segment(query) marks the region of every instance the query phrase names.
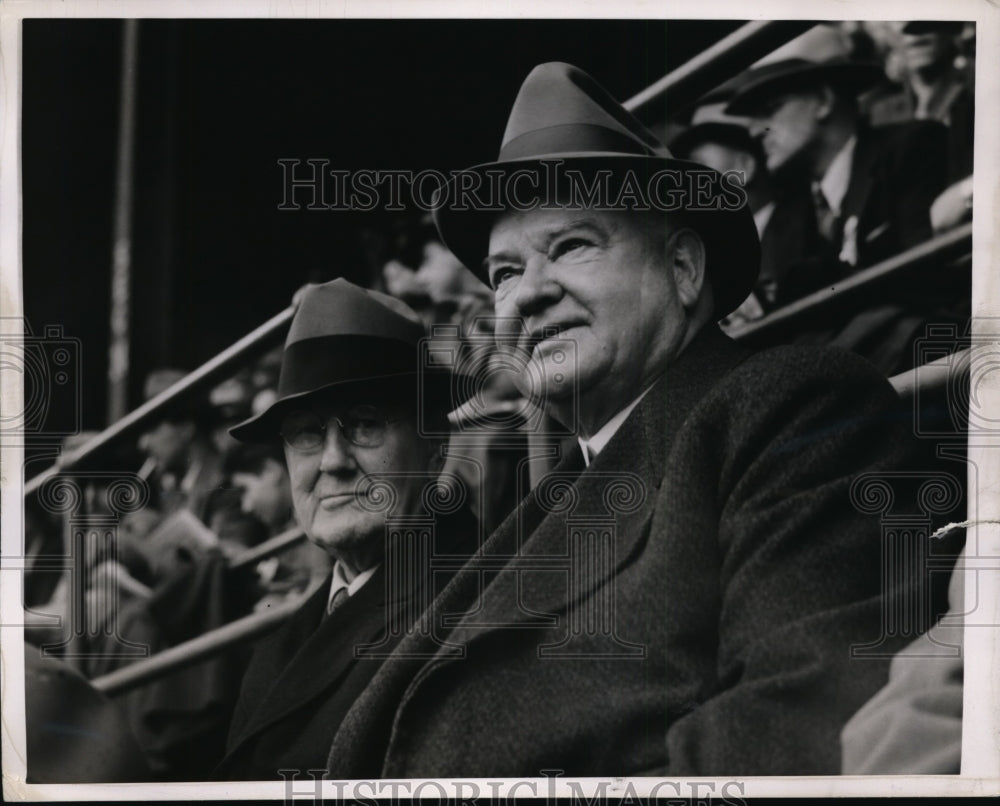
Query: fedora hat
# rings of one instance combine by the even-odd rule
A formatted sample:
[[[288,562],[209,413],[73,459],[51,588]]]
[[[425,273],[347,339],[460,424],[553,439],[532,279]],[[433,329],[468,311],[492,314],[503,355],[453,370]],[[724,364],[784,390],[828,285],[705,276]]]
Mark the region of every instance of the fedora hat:
[[[582,177],[597,177],[602,170],[619,186],[629,179],[644,187],[664,170],[673,174],[683,191],[685,178],[697,173],[702,183],[717,191],[722,185],[721,175],[704,165],[675,158],[661,142],[588,74],[569,64],[554,62],[536,66],[524,81],[511,109],[497,160],[459,171],[439,190],[434,206],[434,219],[443,242],[482,282],[489,283],[482,261],[488,250],[489,235],[495,215],[511,208],[509,197],[487,199],[488,204],[478,205],[462,193],[459,184],[491,187],[492,177],[508,177],[526,172],[540,180],[534,198],[556,204],[570,181],[566,174],[551,170],[556,165],[579,172]],[[715,312],[720,318],[736,308],[751,291],[758,275],[760,244],[752,214],[745,204],[695,210],[684,194],[678,207],[701,234],[706,244],[709,277],[715,296]],[[630,209],[598,202],[594,209]],[[478,177],[467,181],[463,175]]]
[[[885,78],[885,73],[882,65],[872,62],[861,62],[837,56],[820,61],[796,57],[760,65],[746,73],[739,87],[726,108],[727,114],[742,115],[752,115],[761,102],[784,92],[827,84],[848,93],[859,94]]]
[[[417,315],[401,301],[381,293],[361,288],[342,278],[306,288],[295,312],[284,347],[275,399],[265,410],[230,429],[232,437],[245,442],[266,442],[278,436],[277,418],[294,402],[315,394],[342,391],[404,399],[407,394],[416,393],[418,376],[423,376],[425,399],[444,405],[451,390],[451,374],[445,367],[426,367],[421,374],[420,344],[426,333]]]
[[[756,156],[758,152],[758,148],[749,131],[749,118],[727,114],[726,108],[738,85],[736,79],[731,79],[700,98],[692,115],[689,126],[669,141],[669,147],[674,154],[687,158],[693,149],[707,142],[716,142],[740,149]]]

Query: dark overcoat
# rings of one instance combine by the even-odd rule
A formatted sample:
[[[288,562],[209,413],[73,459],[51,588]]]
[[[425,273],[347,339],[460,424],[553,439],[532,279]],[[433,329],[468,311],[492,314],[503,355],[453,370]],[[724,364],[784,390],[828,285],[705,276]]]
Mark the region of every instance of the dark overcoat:
[[[574,478],[572,459],[557,468],[569,482],[540,484],[486,542],[481,557],[454,578],[432,607],[435,635],[407,637],[354,704],[335,735],[326,765],[332,778],[532,776],[556,769],[570,776],[835,774],[839,772],[839,731],[850,715],[886,682],[888,659],[851,659],[851,645],[878,644],[883,630],[880,522],[852,507],[849,490],[857,474],[896,466],[904,459],[904,430],[893,390],[867,363],[846,353],[784,346],[752,356],[712,327],[698,336],[638,405],[591,466]]]
[[[912,121],[877,127],[863,126],[858,132],[848,187],[841,203],[842,227],[852,217],[857,217],[857,268],[872,265],[931,237],[930,206],[946,186],[948,178],[948,130],[935,121]]]
[[[421,568],[412,585],[403,585],[399,567],[387,574],[384,562],[368,581],[331,614],[326,614],[330,585],[329,577],[285,624],[257,645],[241,686],[240,695],[230,727],[226,756],[212,775],[214,780],[268,780],[280,778],[280,769],[323,769],[334,731],[344,715],[392,648],[419,615],[426,585],[439,590],[451,574]],[[477,522],[465,510],[443,518],[434,538],[435,549],[454,557],[467,557],[478,544]]]

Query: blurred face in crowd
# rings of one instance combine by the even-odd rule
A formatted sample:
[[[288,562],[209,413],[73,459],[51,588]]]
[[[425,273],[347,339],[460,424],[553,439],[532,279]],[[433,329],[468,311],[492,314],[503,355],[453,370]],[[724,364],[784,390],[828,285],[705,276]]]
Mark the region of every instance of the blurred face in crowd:
[[[949,33],[938,31],[930,31],[917,34],[901,33],[901,51],[904,63],[910,71],[923,71],[936,68],[942,68],[950,66],[956,54],[956,47],[954,37]]]
[[[491,286],[495,289],[496,337],[500,353],[523,366],[514,379],[522,393],[547,405],[552,414],[569,426],[575,394],[579,395],[580,427],[590,434],[651,384],[683,347],[689,334],[686,308],[698,301],[703,275],[703,248],[699,237],[688,229],[671,231],[660,215],[575,209],[537,210],[500,215],[493,227],[486,262]],[[701,257],[697,272],[689,264]]]
[[[805,90],[778,94],[761,101],[751,113],[750,133],[759,140],[766,157],[766,164],[769,171],[776,172],[787,166],[795,160],[808,156],[819,142],[825,110],[827,103],[822,92]]]
[[[160,471],[171,472],[182,472],[186,470],[188,452],[196,432],[195,425],[189,421],[173,422],[161,421],[157,426],[142,435],[139,440],[139,447],[147,456],[155,460]]]
[[[429,296],[436,301],[452,299],[461,295],[467,287],[470,279],[474,280],[471,274],[453,254],[442,244],[436,241],[430,241],[423,247],[423,260],[415,274],[415,279]]]
[[[420,512],[420,495],[435,458],[437,445],[419,436],[414,416],[403,407],[379,402],[345,402],[317,399],[302,404],[284,414],[280,422],[296,518],[310,538],[357,573],[378,563],[384,550],[386,508],[378,506],[388,493],[382,484],[388,484],[396,501],[390,512],[394,517]],[[392,478],[378,480],[379,474],[394,474]]]
[[[266,458],[258,472],[236,472],[232,474],[232,484],[241,490],[241,507],[243,512],[254,515],[273,531],[282,528],[290,519],[292,507],[288,473],[283,465],[272,459]]]

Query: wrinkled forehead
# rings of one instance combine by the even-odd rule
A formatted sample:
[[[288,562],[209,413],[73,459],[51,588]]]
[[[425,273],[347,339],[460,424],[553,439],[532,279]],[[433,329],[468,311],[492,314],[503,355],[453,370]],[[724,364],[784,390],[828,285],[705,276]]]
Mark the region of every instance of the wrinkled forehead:
[[[583,233],[588,232],[598,237],[645,237],[656,231],[662,232],[669,216],[664,211],[630,211],[567,206],[547,208],[541,207],[529,210],[508,210],[497,214],[491,223],[488,257],[499,255],[507,248],[521,244],[542,248],[553,239],[576,232]]]

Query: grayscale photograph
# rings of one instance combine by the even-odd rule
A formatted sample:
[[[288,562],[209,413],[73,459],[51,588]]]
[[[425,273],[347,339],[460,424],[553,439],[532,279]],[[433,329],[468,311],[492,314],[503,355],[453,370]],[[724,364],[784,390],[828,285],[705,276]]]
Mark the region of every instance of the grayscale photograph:
[[[895,3],[815,4],[815,18],[748,18],[731,4],[680,19],[646,4],[586,11],[591,17],[450,11],[395,19],[318,5],[322,18],[249,16],[222,2],[196,17],[162,3],[79,3],[75,13],[28,1],[2,12],[2,262],[4,800],[133,797],[150,784],[148,799],[321,799],[428,797],[483,802],[500,794],[604,805],[642,796],[742,802],[759,794],[960,794],[966,775],[980,780],[979,794],[1000,793],[1000,707],[996,685],[1000,509],[995,496],[1000,308],[994,307],[998,116],[996,64],[977,62],[977,40],[998,45],[1000,12],[986,2],[914,6],[911,19]]]

